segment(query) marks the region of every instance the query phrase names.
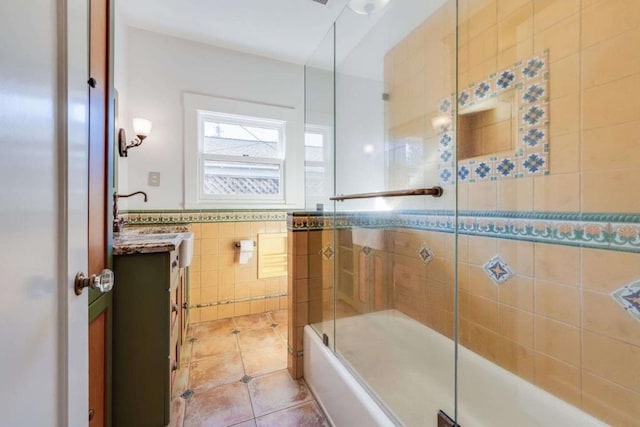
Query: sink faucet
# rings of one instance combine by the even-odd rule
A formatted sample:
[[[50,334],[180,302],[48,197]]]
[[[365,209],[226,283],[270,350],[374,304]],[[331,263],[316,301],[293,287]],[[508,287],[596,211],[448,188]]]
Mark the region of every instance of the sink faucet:
[[[137,191],[132,193],[123,195],[119,194],[116,192],[113,193],[113,232],[120,232],[123,227],[125,222],[124,218],[118,218],[118,198],[127,198],[135,195],[140,194],[144,196],[144,202],[146,203],[148,199],[147,194],[142,191]]]

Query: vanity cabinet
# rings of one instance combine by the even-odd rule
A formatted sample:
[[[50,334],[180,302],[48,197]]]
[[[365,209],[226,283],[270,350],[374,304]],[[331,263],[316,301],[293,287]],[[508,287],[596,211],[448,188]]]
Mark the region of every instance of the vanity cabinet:
[[[178,250],[155,253],[140,253],[114,256],[113,266],[118,285],[114,287],[113,326],[113,425],[120,427],[155,427],[168,425],[170,421],[170,402],[172,389],[180,364],[180,352],[186,329],[185,274],[179,263]]]

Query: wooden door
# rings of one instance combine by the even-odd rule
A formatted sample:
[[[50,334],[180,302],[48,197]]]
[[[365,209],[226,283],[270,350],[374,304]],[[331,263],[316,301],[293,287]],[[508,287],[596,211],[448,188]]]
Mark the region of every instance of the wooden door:
[[[89,54],[89,177],[88,256],[89,274],[99,274],[108,264],[109,227],[108,208],[110,188],[109,135],[110,93],[110,7],[109,0],[89,0],[90,14],[89,41],[90,45]],[[89,300],[90,305],[89,330],[89,411],[88,418],[90,427],[103,427],[109,425],[110,351],[111,295],[103,295],[91,290]]]

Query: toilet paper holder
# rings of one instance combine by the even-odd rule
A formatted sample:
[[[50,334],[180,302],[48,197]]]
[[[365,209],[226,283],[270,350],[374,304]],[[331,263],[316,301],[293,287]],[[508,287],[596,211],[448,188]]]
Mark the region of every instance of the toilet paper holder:
[[[239,248],[241,247],[241,243],[239,241],[234,243],[235,248]],[[256,241],[254,241],[256,240],[252,241],[254,248],[256,245]]]

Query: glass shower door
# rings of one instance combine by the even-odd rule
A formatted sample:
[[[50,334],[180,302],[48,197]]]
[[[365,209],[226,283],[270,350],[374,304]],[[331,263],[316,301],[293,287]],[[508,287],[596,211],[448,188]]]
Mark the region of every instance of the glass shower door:
[[[436,187],[444,188],[442,196],[414,195],[391,197],[371,195],[336,202],[333,221],[334,233],[335,339],[331,343],[338,357],[396,423],[409,426],[435,425],[440,409],[455,417],[455,186],[450,176],[455,167],[453,104],[456,88],[456,2],[395,1],[367,15],[347,6],[335,24],[335,110],[336,114],[335,183],[337,195],[413,190]]]

